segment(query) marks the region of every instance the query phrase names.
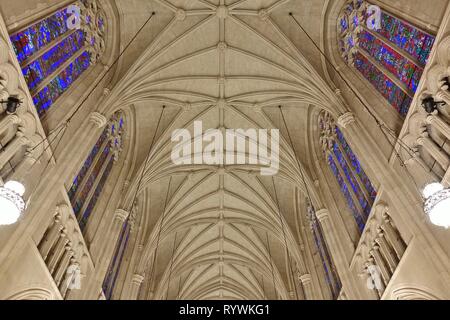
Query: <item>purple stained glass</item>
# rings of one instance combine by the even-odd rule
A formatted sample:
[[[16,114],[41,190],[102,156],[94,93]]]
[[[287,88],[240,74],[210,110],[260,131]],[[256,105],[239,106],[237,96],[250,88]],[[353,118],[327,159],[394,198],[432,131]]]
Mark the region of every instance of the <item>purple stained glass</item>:
[[[360,231],[363,232],[365,225],[365,220],[362,215],[357,208],[353,200],[345,182],[340,173],[337,166],[334,161],[332,156],[329,154],[328,161],[329,165],[340,187],[342,193],[352,213]]]
[[[85,231],[84,230],[87,224],[89,218],[102,192],[111,171],[114,163],[114,159],[112,158],[111,158],[106,168],[100,181],[99,182],[89,203],[82,215],[82,217],[79,223],[81,231]]]
[[[104,143],[108,137],[108,133],[106,129],[105,129],[93,148],[90,153],[88,157],[85,161],[77,176],[74,180],[73,184],[68,193],[70,199],[72,203],[74,199],[74,197],[79,187],[79,182],[83,181],[87,173],[98,153],[101,147]]]
[[[78,57],[65,69],[57,76],[45,87],[34,96],[33,100],[37,110],[40,117],[42,117],[53,104],[71,85],[75,80],[77,80],[82,73],[89,68],[90,64],[90,55],[86,50]]]
[[[435,37],[424,32],[392,16],[385,12],[382,12],[381,29],[377,31],[378,33],[418,60],[423,66],[426,64],[434,43],[435,41]]]
[[[409,96],[390,79],[374,65],[365,57],[361,53],[357,52],[354,58],[354,65],[357,70],[377,89],[401,115],[405,117],[407,114],[412,101],[412,98]]]
[[[363,169],[359,161],[356,156],[353,152],[345,139],[343,133],[337,126],[335,130],[336,132],[336,136],[339,142],[347,157],[351,161],[350,165],[352,166],[352,172],[356,173],[364,185],[372,203],[374,202],[377,195],[377,192],[373,186],[370,180]]]
[[[345,16],[343,17],[342,17],[340,21],[341,33],[342,33],[348,30],[349,26],[348,21],[346,16]]]
[[[366,217],[368,217],[370,213],[371,209],[371,205],[367,202],[366,198],[357,181],[352,170],[349,167],[343,155],[339,149],[339,146],[334,142],[333,151],[347,179],[347,181],[350,185],[360,205],[364,212]]]
[[[43,80],[49,76],[68,60],[83,47],[85,39],[84,32],[80,30],[78,30],[56,45],[37,59],[29,64],[22,68],[23,73],[29,89],[33,91]]]
[[[82,207],[85,203],[87,198],[88,198],[89,194],[94,186],[98,176],[100,175],[103,166],[107,159],[110,152],[110,147],[108,144],[105,148],[96,163],[91,173],[87,178],[83,188],[80,193],[76,198],[77,209],[76,211],[74,207],[75,215],[79,214]]]
[[[21,64],[40,50],[45,47],[56,39],[69,31],[67,27],[67,20],[68,16],[67,9],[62,9],[49,17],[33,25],[22,31],[15,34],[10,37],[18,59]]]
[[[424,69],[415,64],[403,56],[367,31],[362,31],[359,35],[359,46],[363,49],[379,63],[382,65],[409,88],[412,93],[416,91]]]

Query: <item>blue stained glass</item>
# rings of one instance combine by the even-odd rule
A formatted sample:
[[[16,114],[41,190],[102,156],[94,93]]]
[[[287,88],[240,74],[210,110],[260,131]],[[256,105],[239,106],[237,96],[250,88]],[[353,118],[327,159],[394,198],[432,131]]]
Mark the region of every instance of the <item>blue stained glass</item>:
[[[101,147],[106,140],[108,136],[108,133],[106,129],[105,129],[88,156],[78,174],[74,180],[73,184],[68,193],[69,197],[72,203],[79,186],[79,182],[83,181],[83,180],[92,164],[98,153]]]
[[[53,104],[70,86],[74,81],[78,79],[81,74],[90,67],[90,55],[86,50],[78,57],[64,70],[57,76],[45,87],[33,97],[33,100],[37,110],[40,117],[42,117]]]
[[[420,80],[424,70],[400,54],[380,40],[365,30],[359,34],[359,46],[363,49],[397,78],[407,85],[410,91],[414,93],[417,89]]]
[[[365,225],[365,220],[357,208],[352,198],[350,193],[344,180],[340,174],[338,168],[335,163],[332,156],[329,154],[328,161],[329,165],[333,173],[336,178],[339,185],[342,193],[344,196],[357,224],[361,234],[364,229]]]
[[[43,80],[49,76],[68,60],[83,47],[85,39],[84,38],[84,32],[80,30],[72,34],[31,63],[22,68],[23,73],[29,89],[33,91]]]
[[[68,14],[66,8],[57,12],[51,16],[33,25],[22,31],[15,34],[10,37],[18,59],[21,64],[40,50],[56,39],[69,31],[67,27],[67,22]]]
[[[341,18],[340,23],[341,28],[341,32],[343,32],[347,31],[349,27],[348,22],[346,17],[342,17],[344,18]]]
[[[427,61],[435,41],[435,37],[424,32],[392,16],[385,12],[382,11],[381,28],[378,33],[408,53],[419,61],[424,66]]]
[[[361,72],[364,77],[374,86],[377,91],[381,93],[398,112],[404,117],[407,115],[410,106],[412,102],[412,98],[409,96],[389,78],[377,67],[373,64],[365,57],[360,53],[360,52],[356,52],[354,60],[354,65],[357,70]]]
[[[348,166],[346,161],[339,149],[339,146],[334,142],[333,150],[336,157],[347,179],[350,184],[353,191],[357,198],[360,205],[364,212],[366,217],[368,217],[370,213],[371,209],[371,205],[367,201],[362,190],[361,190],[357,181],[353,174],[352,170]]]
[[[341,130],[336,126],[336,136],[343,149],[351,163],[353,171],[358,175],[361,181],[364,185],[373,203],[377,195],[377,193],[370,180],[361,166],[359,161],[356,156],[351,149],[346,140]]]

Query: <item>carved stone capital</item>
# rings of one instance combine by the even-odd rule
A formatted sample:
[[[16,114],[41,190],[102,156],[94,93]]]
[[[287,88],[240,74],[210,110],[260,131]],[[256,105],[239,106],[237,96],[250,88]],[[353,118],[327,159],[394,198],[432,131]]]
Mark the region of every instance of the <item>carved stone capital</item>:
[[[122,209],[118,209],[115,211],[114,218],[115,219],[123,223],[124,222],[125,222],[129,215],[129,212],[126,211]]]
[[[145,277],[142,275],[138,274],[134,274],[132,278],[133,285],[134,284],[139,285],[144,281]]]
[[[349,112],[347,112],[339,116],[339,117],[337,121],[338,125],[343,128],[345,128],[351,124],[355,122],[355,118],[353,113]]]
[[[321,222],[322,222],[329,219],[329,211],[326,209],[321,209],[316,212],[316,216],[320,223]]]
[[[301,275],[299,274],[298,278],[302,283],[303,284],[307,284],[311,283],[311,281],[312,279],[310,274],[305,274]]]
[[[97,128],[101,128],[105,127],[108,121],[107,121],[106,117],[98,112],[94,112],[90,114],[89,119],[90,123],[94,124]]]

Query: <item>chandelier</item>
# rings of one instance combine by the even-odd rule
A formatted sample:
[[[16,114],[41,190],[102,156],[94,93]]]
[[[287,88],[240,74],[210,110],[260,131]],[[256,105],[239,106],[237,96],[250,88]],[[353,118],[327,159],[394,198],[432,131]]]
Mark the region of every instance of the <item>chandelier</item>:
[[[0,187],[0,225],[10,225],[15,223],[18,219],[25,209],[25,203],[23,199],[23,196],[25,192],[25,187],[20,183],[16,181],[9,181],[4,185]]]
[[[441,183],[431,183],[426,186],[423,191],[423,195],[425,199],[424,208],[425,213],[429,216],[431,222],[436,225],[441,227],[450,228],[450,189],[445,189]]]

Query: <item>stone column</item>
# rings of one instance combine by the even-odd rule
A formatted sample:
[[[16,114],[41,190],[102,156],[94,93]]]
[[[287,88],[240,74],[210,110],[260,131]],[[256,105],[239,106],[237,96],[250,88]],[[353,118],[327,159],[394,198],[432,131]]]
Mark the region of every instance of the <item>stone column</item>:
[[[138,274],[134,274],[132,278],[132,281],[130,293],[130,299],[133,300],[137,300],[141,284],[142,284],[145,278],[145,276]]]
[[[305,296],[307,300],[314,300],[314,292],[312,284],[312,279],[310,274],[306,274],[300,275],[299,273],[298,278],[299,280],[302,284],[304,290]]]
[[[0,168],[3,168],[8,162],[19,150],[29,142],[28,138],[21,132],[17,132],[15,137],[0,151]]]
[[[92,299],[91,295],[95,292],[97,294],[103,283],[104,278],[108,271],[109,266],[121,231],[124,223],[129,216],[129,212],[122,209],[117,209],[114,214],[113,220],[110,229],[104,236],[103,247],[98,251],[103,253],[99,260],[99,263],[96,267],[95,273],[93,276],[95,277],[94,281],[89,281],[89,287],[85,292],[87,299]]]
[[[428,133],[424,133],[421,137],[418,138],[417,143],[419,145],[423,146],[423,147],[440,165],[445,171],[449,168],[450,164],[450,161],[446,153],[441,150],[440,149],[438,145],[430,138],[429,139]]]
[[[20,120],[19,116],[15,115],[16,114],[12,114],[4,117],[0,122],[0,134],[4,133],[6,131],[11,127],[14,125],[20,124],[21,120]]]
[[[393,248],[396,253],[398,259],[400,260],[404,253],[406,249],[406,248],[403,242],[398,233],[392,226],[389,221],[390,220],[386,220],[381,227],[385,234],[386,238],[387,241],[391,244]]]
[[[52,226],[51,226],[49,231],[45,238],[46,239],[41,240],[41,242],[39,246],[39,250],[44,261],[47,260],[48,255],[51,249],[55,244],[57,242],[64,227],[61,223],[61,216],[59,212],[55,217]]]
[[[321,209],[316,212],[316,216],[319,221],[323,231],[327,246],[329,250],[336,268],[342,284],[349,290],[347,291],[354,295],[349,299],[355,299],[359,298],[359,291],[353,281],[350,275],[349,264],[346,259],[341,249],[339,244],[338,237],[330,219],[329,215],[329,211],[326,209]]]
[[[427,117],[426,120],[427,123],[433,126],[441,133],[447,138],[450,140],[450,126],[443,120],[437,115],[432,114]]]

